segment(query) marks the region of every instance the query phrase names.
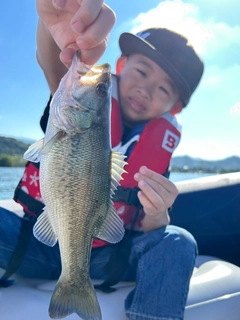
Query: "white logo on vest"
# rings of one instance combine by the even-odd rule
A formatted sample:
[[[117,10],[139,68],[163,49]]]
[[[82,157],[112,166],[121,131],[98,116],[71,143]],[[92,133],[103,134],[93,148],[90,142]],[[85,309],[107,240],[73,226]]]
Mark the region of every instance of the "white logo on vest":
[[[177,146],[179,142],[180,138],[172,132],[168,130],[166,130],[163,141],[162,146],[163,148],[171,153],[172,153]]]

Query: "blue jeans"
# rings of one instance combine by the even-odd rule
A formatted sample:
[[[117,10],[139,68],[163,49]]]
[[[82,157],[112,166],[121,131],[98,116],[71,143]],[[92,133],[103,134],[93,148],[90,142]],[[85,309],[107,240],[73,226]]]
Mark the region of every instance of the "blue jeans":
[[[129,260],[129,266],[122,281],[136,281],[136,287],[130,292],[125,301],[125,308],[127,317],[134,320],[176,320],[183,319],[184,311],[189,287],[189,283],[195,263],[195,259],[197,252],[197,245],[192,235],[185,230],[171,225],[145,234],[134,234],[131,238],[131,252]],[[41,243],[32,236],[30,241],[28,250],[22,263],[17,272],[20,276],[49,279],[57,279],[61,271],[61,265],[58,244],[52,248]],[[6,269],[13,250],[17,242],[21,223],[21,219],[14,214],[0,207],[0,267]],[[115,247],[111,245],[92,250],[90,270],[90,276],[95,279],[104,279],[108,276],[104,273],[103,269]]]

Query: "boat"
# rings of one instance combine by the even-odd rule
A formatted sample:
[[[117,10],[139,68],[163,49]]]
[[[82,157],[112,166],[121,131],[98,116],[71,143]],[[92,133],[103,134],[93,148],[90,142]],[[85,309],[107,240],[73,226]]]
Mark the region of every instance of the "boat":
[[[229,173],[184,181],[176,182],[179,191],[179,195],[175,202],[171,211],[171,223],[185,228],[193,234],[199,245],[199,253],[191,280],[185,312],[184,320],[240,320],[240,208],[240,173]],[[42,279],[28,279],[13,275],[14,285],[7,288],[0,288],[0,314],[2,320],[49,320],[48,307],[56,282]],[[97,296],[101,307],[103,320],[127,320],[124,311],[124,299],[134,286],[132,282],[120,282],[115,286],[117,290],[109,294],[97,290]],[[20,216],[23,215],[22,207],[12,200],[0,200],[0,205]],[[75,313],[66,318],[72,320],[80,319]],[[100,282],[93,280],[94,285]],[[4,270],[0,270],[1,275]]]

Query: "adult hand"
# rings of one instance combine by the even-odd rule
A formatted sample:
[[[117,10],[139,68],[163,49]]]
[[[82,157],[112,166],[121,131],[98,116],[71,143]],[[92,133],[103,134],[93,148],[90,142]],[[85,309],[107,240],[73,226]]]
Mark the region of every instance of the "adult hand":
[[[143,231],[149,231],[169,224],[170,220],[168,213],[168,208],[172,206],[178,194],[178,190],[174,184],[169,180],[163,176],[151,170],[144,166],[142,166],[139,171],[134,177],[137,182],[138,180],[138,185],[141,190],[138,194],[139,199],[143,207],[145,214],[143,221]]]
[[[68,67],[70,66],[74,54],[76,50],[81,50],[81,60],[86,64],[92,65],[101,57],[105,50],[107,45],[107,37],[115,22],[115,14],[108,6],[104,4],[102,0],[36,0],[38,13],[40,18],[44,23],[61,51],[60,58],[63,63]]]

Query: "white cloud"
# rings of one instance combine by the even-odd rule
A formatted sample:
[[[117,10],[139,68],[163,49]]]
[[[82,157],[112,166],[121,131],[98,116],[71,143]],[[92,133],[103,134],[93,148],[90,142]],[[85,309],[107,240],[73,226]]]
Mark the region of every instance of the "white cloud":
[[[194,47],[197,52],[202,52],[205,42],[213,37],[210,31],[202,24],[197,20],[199,8],[195,5],[183,3],[181,0],[174,0],[172,1],[165,1],[160,3],[157,7],[153,9],[148,12],[139,14],[137,18],[133,22],[133,27],[131,31],[135,33],[143,29],[151,27],[164,27],[182,34],[187,37],[189,41]]]
[[[240,102],[236,103],[230,110],[230,114],[235,116],[236,115],[240,115]]]
[[[239,45],[240,41],[240,26],[231,26],[224,22],[216,22],[214,16],[209,16],[205,21],[201,21],[201,4],[190,4],[185,3],[180,0],[170,0],[159,3],[157,7],[147,12],[139,14],[133,21],[133,26],[131,31],[135,33],[143,29],[156,26],[165,27],[185,35],[198,53],[202,56],[208,58],[216,57],[223,49],[225,50],[229,48],[233,45]],[[232,9],[234,10],[234,5]]]
[[[239,130],[238,115],[240,115],[239,93],[240,89],[239,81],[240,69],[239,53],[240,51],[240,23],[236,19],[237,23],[232,23],[230,12],[235,10],[235,5],[231,2],[223,0],[219,2],[215,6],[210,2],[207,0],[191,1],[195,4],[185,3],[181,0],[163,1],[155,8],[147,12],[139,14],[133,22],[131,32],[135,33],[146,28],[157,26],[165,27],[178,32],[186,36],[205,62],[205,69],[203,78],[197,91],[192,97],[190,108],[179,115],[183,124],[183,135],[182,140],[174,155],[181,155],[188,154],[194,157],[198,157],[206,159],[220,159],[225,158],[234,154],[240,156],[240,144],[237,133]],[[224,15],[226,5],[229,16],[226,20]],[[208,10],[209,2],[212,10]],[[218,9],[220,5],[221,9],[220,14]]]
[[[235,103],[239,101],[240,83],[239,85],[240,65],[234,65],[227,68],[221,68],[221,66],[206,66],[205,71],[199,90],[203,96],[207,97],[221,104],[224,103],[224,104],[232,107]]]
[[[207,87],[208,89],[210,88],[217,87],[222,84],[222,79],[220,75],[214,74],[212,71],[208,76],[204,76],[206,77],[204,78],[202,83],[202,87]]]
[[[210,21],[205,24],[205,27],[208,29],[212,36],[211,41],[206,42],[203,52],[203,54],[207,54],[209,58],[210,57],[217,55],[221,51],[231,47],[233,45],[239,46],[240,40],[240,27],[238,26],[232,27],[228,25],[225,23],[215,23],[214,21]]]

